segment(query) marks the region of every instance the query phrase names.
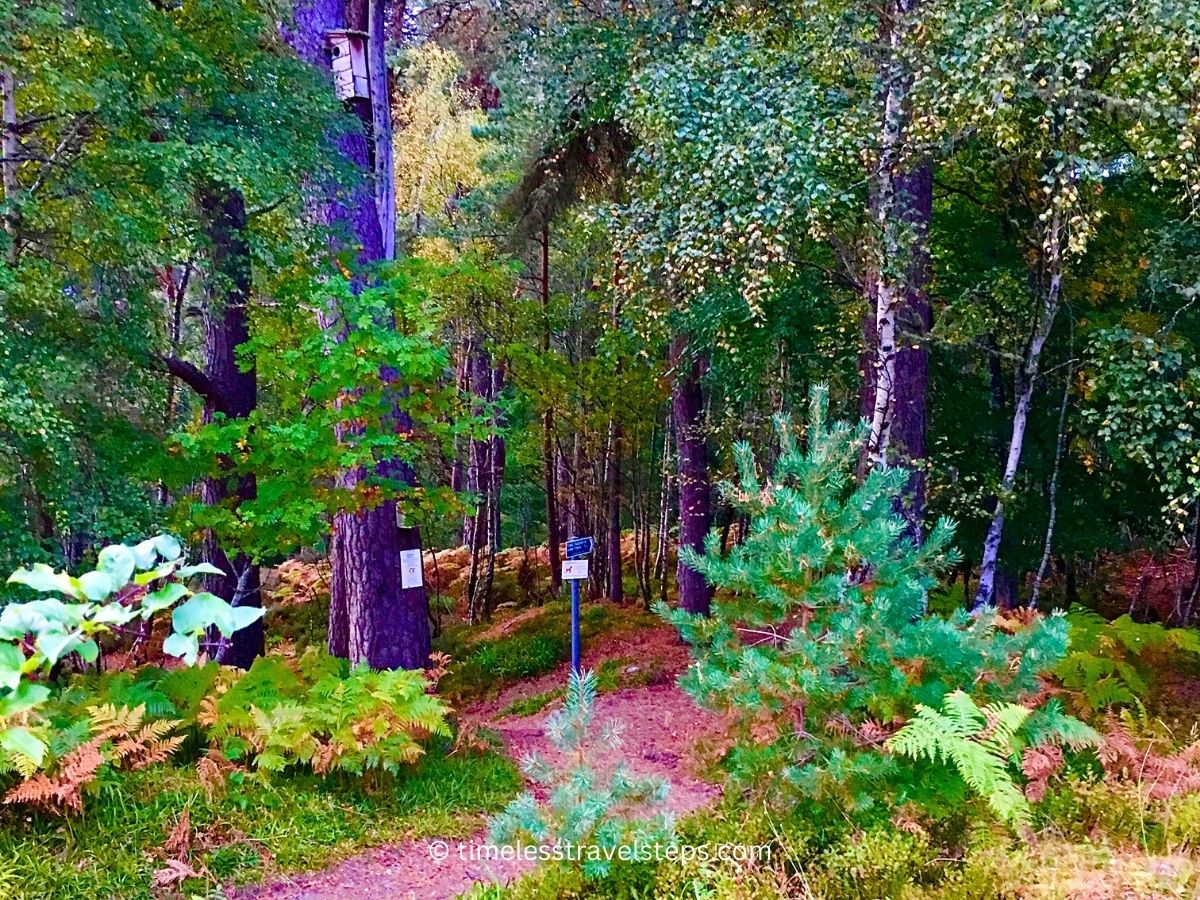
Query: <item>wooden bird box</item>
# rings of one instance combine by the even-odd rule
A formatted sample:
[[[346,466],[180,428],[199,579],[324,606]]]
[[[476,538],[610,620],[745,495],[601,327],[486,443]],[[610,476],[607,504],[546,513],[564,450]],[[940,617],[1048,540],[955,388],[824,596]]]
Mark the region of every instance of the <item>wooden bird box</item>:
[[[344,100],[355,98],[369,98],[369,85],[367,65],[367,33],[353,30],[331,30],[326,34],[331,54],[331,64],[335,82],[335,91],[338,98]]]

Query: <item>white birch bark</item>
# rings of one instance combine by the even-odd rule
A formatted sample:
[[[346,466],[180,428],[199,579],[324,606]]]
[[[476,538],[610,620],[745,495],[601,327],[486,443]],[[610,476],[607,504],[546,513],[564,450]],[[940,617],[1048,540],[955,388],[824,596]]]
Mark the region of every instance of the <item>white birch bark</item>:
[[[1052,328],[1060,305],[1063,264],[1062,228],[1062,209],[1056,209],[1052,217],[1044,248],[1048,278],[1045,285],[1039,317],[1024,354],[1017,378],[1017,398],[1013,416],[1010,440],[993,516],[984,541],[979,581],[974,603],[975,610],[994,604],[995,575],[1005,520],[1005,499],[1012,491],[1019,468],[1032,398],[1038,376],[1041,354]]]

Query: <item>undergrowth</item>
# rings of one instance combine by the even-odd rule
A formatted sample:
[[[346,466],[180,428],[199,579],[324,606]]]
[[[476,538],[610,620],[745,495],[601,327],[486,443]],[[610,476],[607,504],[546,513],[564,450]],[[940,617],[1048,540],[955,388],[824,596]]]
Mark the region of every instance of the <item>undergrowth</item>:
[[[185,896],[211,892],[218,883],[256,881],[268,874],[312,870],[367,847],[416,836],[466,837],[480,827],[485,813],[499,809],[522,787],[519,775],[510,760],[496,754],[449,753],[445,740],[413,766],[366,787],[358,778],[340,775],[323,778],[300,772],[270,781],[232,779],[226,791],[209,795],[194,767],[159,767],[134,773],[102,788],[102,793],[82,817],[64,821],[8,807],[0,810],[0,871],[19,892],[6,895],[0,881],[0,897],[27,900],[95,900],[98,896],[135,900],[157,896],[152,884],[156,873],[165,870],[168,853],[165,848],[184,811],[190,820],[190,846],[180,849],[187,867],[201,875],[179,885]]]
[[[451,657],[449,672],[439,683],[438,693],[459,707],[466,701],[497,695],[505,688],[519,681],[544,675],[570,659],[570,629],[569,606],[566,602],[555,602],[546,605],[535,615],[506,633],[493,638],[473,639],[479,632],[478,626],[462,626],[447,629],[435,647]],[[586,604],[581,611],[581,634],[584,645],[616,630],[638,628],[653,620],[641,611],[602,604]]]

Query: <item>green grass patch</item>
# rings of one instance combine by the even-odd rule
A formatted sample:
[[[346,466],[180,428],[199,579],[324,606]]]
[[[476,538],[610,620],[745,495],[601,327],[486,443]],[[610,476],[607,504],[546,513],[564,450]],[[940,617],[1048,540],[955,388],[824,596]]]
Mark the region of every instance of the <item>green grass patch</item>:
[[[521,717],[533,715],[543,710],[550,704],[563,697],[565,691],[562,687],[549,691],[540,693],[514,701],[502,709],[499,714],[501,718],[511,716]]]
[[[134,900],[156,896],[151,884],[153,873],[162,866],[161,849],[182,811],[188,810],[195,839],[191,865],[198,871],[207,870],[211,878],[190,880],[183,885],[183,895],[207,894],[217,882],[258,881],[268,873],[312,870],[371,846],[421,836],[467,837],[482,825],[486,814],[499,809],[521,789],[522,781],[511,761],[495,753],[448,755],[445,743],[397,778],[382,777],[367,785],[358,778],[301,774],[231,784],[225,795],[208,800],[192,768],[160,767],[126,775],[88,799],[84,814],[63,820],[39,816],[9,806],[0,813],[0,897],[27,900],[90,900],[103,896]]]
[[[539,614],[523,622],[509,633],[493,639],[476,640],[482,626],[460,626],[446,631],[437,643],[436,649],[448,653],[452,660],[449,674],[439,683],[439,694],[456,703],[495,695],[511,684],[549,672],[570,658],[570,629],[569,606],[565,601],[546,604]],[[599,604],[588,604],[581,610],[581,636],[585,643],[624,627],[642,627],[653,618],[643,612]]]

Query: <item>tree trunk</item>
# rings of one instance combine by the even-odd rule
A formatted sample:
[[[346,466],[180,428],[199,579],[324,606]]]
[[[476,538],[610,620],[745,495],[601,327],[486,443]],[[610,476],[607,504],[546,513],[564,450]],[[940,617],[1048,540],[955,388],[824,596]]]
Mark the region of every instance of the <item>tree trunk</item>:
[[[562,587],[560,542],[556,470],[557,466],[554,437],[554,409],[548,404],[542,421],[543,431],[542,448],[546,505],[547,541],[551,592],[557,596]],[[540,293],[543,319],[542,342],[542,354],[548,358],[551,350],[550,288],[549,269],[549,237],[548,226],[543,226],[541,238],[541,270]]]
[[[607,527],[607,583],[609,599],[614,603],[624,603],[624,597],[621,546],[622,533],[621,528],[621,493],[622,487],[620,470],[621,458],[621,428],[614,418],[609,425],[608,445],[606,473]]]
[[[667,584],[669,541],[672,503],[671,470],[673,423],[673,412],[670,404],[665,414],[663,438],[663,450],[660,469],[660,489],[653,579],[659,584],[659,599],[665,603],[667,598]]]
[[[17,224],[15,211],[19,186],[17,175],[19,150],[15,96],[16,82],[13,71],[3,69],[0,73],[0,147],[0,184],[7,209],[4,218],[4,227],[9,239],[6,257],[11,266],[17,261]]]
[[[367,59],[370,89],[372,153],[376,209],[380,224],[383,260],[395,260],[396,208],[392,120],[390,110],[390,92],[386,54],[387,21],[386,0],[369,0],[367,15],[368,48]],[[400,3],[402,16],[405,3]]]
[[[333,571],[329,637],[330,652],[378,668],[417,668],[425,666],[430,649],[428,602],[424,589],[402,590],[400,578],[401,537],[395,500],[386,500],[371,507],[337,513],[334,518],[331,551]],[[387,253],[374,191],[369,183],[372,171],[367,136],[348,132],[337,138],[336,147],[347,162],[366,177],[348,194],[333,184],[315,185],[309,196],[310,211],[317,223],[350,231],[356,243],[360,262],[369,263],[384,259]],[[301,58],[320,70],[332,82],[327,52],[328,31],[347,28],[346,8],[341,0],[297,0],[293,24],[282,29],[285,38]],[[376,474],[415,485],[414,472],[396,460],[382,460]],[[326,309],[318,316],[321,325],[343,341],[350,324],[340,321],[336,310]],[[341,473],[339,486],[354,491],[369,474],[362,468]],[[381,378],[400,392],[394,371],[382,369]],[[404,432],[410,425],[398,411],[393,423],[396,432]],[[375,105],[377,114],[391,118],[387,102]],[[390,127],[390,121],[373,123],[372,135]],[[383,36],[373,33],[368,44],[380,48]],[[336,253],[343,249],[335,239],[331,250]],[[377,28],[380,21],[366,23]]]
[[[1073,373],[1073,367],[1068,365],[1065,377],[1057,428],[1054,460],[1050,483],[1048,489],[1048,517],[1042,556],[1032,584],[1029,605],[1032,609],[1037,607],[1042,582],[1048,571],[1052,556],[1053,540],[1055,532],[1058,506],[1057,501],[1061,463],[1066,441],[1066,419]]]
[[[712,524],[711,487],[709,476],[707,439],[704,430],[704,401],[700,379],[703,371],[702,361],[689,354],[686,337],[678,334],[671,343],[670,362],[674,375],[672,386],[672,411],[677,450],[677,485],[679,501],[679,546],[703,554],[703,544]],[[709,615],[712,591],[703,576],[686,564],[681,555],[677,568],[677,577],[680,607],[690,613]]]
[[[1040,310],[1035,323],[1033,333],[1027,344],[1015,383],[1015,403],[1009,444],[1000,485],[992,518],[984,542],[981,560],[979,581],[973,608],[980,609],[996,602],[996,572],[1005,519],[1005,500],[1014,488],[1022,452],[1030,408],[1039,370],[1041,353],[1052,329],[1060,303],[1062,280],[1062,213],[1055,211],[1044,246],[1046,278]]]
[[[252,286],[251,252],[247,236],[247,216],[243,197],[238,191],[209,189],[202,192],[200,200],[210,257],[205,324],[205,370],[212,393],[205,397],[203,419],[210,423],[217,411],[232,419],[244,419],[253,413],[257,405],[256,371],[252,367],[243,371],[238,362],[236,349],[249,341],[248,305]],[[205,588],[235,606],[262,607],[258,567],[243,553],[230,560],[211,531],[206,532],[201,557],[227,574],[205,578]],[[246,669],[265,648],[262,618],[236,632],[218,651],[216,661]],[[235,484],[219,476],[205,478],[200,491],[202,502],[213,508],[231,501],[237,505],[253,501],[257,494],[256,478],[251,474],[237,478]]]
[[[926,415],[928,352],[925,344],[931,325],[931,311],[927,293],[930,274],[928,235],[932,211],[932,167],[927,160],[914,165],[905,159],[906,134],[911,117],[911,75],[902,59],[909,26],[905,19],[917,8],[920,0],[894,0],[888,6],[884,38],[890,50],[881,73],[884,83],[879,165],[871,178],[871,210],[879,236],[875,261],[863,281],[869,311],[865,331],[863,406],[871,427],[865,455],[865,466],[904,466],[911,474],[899,508],[908,523],[908,535],[917,541],[922,537],[925,495]]]

